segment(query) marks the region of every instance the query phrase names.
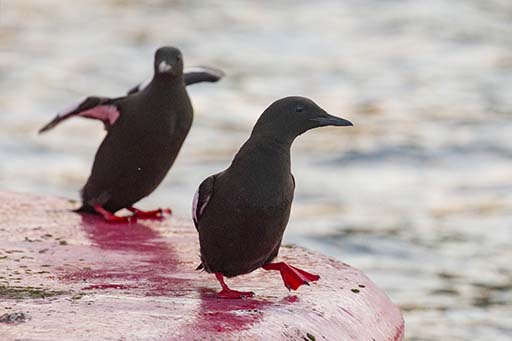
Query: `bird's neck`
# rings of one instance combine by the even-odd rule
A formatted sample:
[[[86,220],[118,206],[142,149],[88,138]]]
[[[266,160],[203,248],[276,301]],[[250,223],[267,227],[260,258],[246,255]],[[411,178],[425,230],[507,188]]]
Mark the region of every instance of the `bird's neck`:
[[[284,166],[289,170],[290,168],[290,150],[293,139],[290,139],[281,137],[253,134],[243,145],[235,157],[233,161],[234,164],[241,163],[252,162],[272,164],[279,160],[284,163],[280,164]]]
[[[279,127],[269,127],[261,129],[259,126],[255,126],[252,132],[248,141],[252,141],[252,143],[266,145],[264,144],[268,144],[273,146],[279,149],[286,149],[288,152],[290,149],[292,144],[297,136],[290,131],[286,129],[279,129]]]
[[[254,134],[249,138],[248,142],[257,145],[261,148],[267,148],[273,149],[280,152],[290,152],[290,149],[295,137],[292,137],[284,135],[264,134],[260,134],[254,135]]]
[[[183,75],[176,77],[170,77],[162,75],[156,74],[153,78],[148,87],[148,90],[152,91],[156,91],[158,92],[163,91],[168,93],[176,89],[183,87],[185,88]]]

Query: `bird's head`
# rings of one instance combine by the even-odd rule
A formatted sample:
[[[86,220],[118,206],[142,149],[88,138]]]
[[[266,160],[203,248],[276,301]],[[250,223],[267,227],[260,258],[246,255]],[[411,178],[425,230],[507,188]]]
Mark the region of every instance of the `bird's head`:
[[[172,47],[161,47],[155,52],[154,65],[154,71],[156,75],[174,78],[182,75],[183,71],[183,60],[182,55],[179,49]]]
[[[305,97],[293,96],[280,99],[274,102],[263,112],[255,126],[253,132],[260,132],[264,134],[271,134],[292,139],[311,129],[326,126],[352,126],[353,124],[348,120],[331,115],[311,100]]]

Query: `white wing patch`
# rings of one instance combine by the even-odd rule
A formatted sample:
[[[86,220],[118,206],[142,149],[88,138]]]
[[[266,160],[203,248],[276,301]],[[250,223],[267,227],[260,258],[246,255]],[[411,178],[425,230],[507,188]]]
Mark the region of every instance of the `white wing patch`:
[[[199,187],[195,193],[193,200],[192,208],[192,212],[193,220],[196,226],[197,226],[199,219],[203,213],[205,209],[205,208],[209,201],[211,196],[211,192],[207,194],[209,195],[205,198],[200,197],[205,194],[200,192],[202,187],[201,186],[199,186]]]
[[[198,221],[197,207],[198,203],[199,195],[199,188],[198,188],[195,193],[193,198],[192,209],[192,214],[194,223],[197,225]]]

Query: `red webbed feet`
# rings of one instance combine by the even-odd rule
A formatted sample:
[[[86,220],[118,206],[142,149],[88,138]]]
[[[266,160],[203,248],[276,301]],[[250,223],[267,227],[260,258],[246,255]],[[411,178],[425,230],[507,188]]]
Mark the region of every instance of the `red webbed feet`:
[[[94,208],[96,212],[103,216],[104,220],[109,223],[129,223],[136,222],[137,218],[134,216],[117,216],[113,214],[105,209],[100,205],[95,205]]]
[[[240,299],[244,298],[253,297],[254,293],[249,291],[249,292],[238,291],[230,289],[224,281],[224,279],[222,273],[215,273],[215,275],[217,279],[221,285],[222,289],[217,295],[218,298],[227,299]]]
[[[100,205],[95,205],[94,208],[96,212],[102,215],[106,222],[113,223],[130,223],[135,222],[139,219],[160,219],[164,218],[166,214],[169,215],[173,212],[168,208],[162,209],[160,208],[156,210],[149,211],[145,211],[132,207],[126,208],[133,213],[131,216],[118,216],[110,212],[104,208]]]
[[[132,212],[134,217],[136,217],[140,219],[159,219],[164,218],[166,214],[168,215],[172,214],[172,212],[170,208],[163,208],[165,209],[160,208],[156,210],[146,211],[140,210],[134,207],[128,207],[127,209],[131,212]]]
[[[280,271],[284,284],[289,290],[297,290],[302,284],[309,285],[309,282],[317,281],[321,276],[316,275],[295,267],[291,266],[284,262],[278,262],[276,263],[270,263],[262,266],[263,269],[268,270],[275,270]]]

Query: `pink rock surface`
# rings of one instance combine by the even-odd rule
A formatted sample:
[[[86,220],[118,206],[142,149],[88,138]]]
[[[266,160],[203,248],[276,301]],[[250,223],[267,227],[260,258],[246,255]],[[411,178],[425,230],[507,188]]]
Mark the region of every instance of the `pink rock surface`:
[[[193,270],[199,264],[197,234],[190,221],[172,217],[162,221],[142,221],[138,223],[121,225],[104,223],[99,217],[71,212],[77,205],[69,200],[6,192],[0,193],[0,315],[21,312],[28,318],[25,322],[11,323],[0,322],[0,340],[49,340],[136,340],[141,339],[164,340],[251,340],[255,339],[332,340],[402,340],[404,331],[404,322],[400,311],[379,288],[358,270],[327,257],[296,247],[283,247],[278,258],[322,276],[319,281],[293,292],[286,291],[278,273],[259,270],[227,281],[233,289],[255,291],[255,298],[240,300],[221,300],[214,297],[219,287],[213,275]]]

